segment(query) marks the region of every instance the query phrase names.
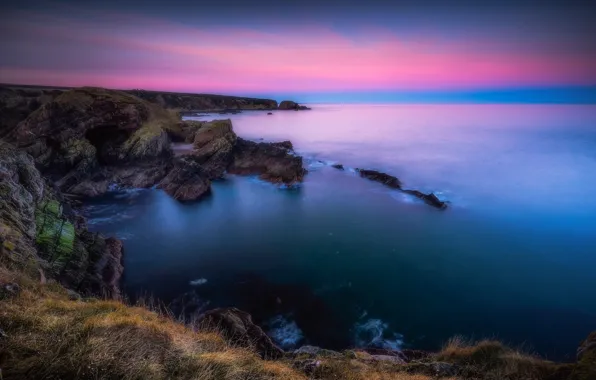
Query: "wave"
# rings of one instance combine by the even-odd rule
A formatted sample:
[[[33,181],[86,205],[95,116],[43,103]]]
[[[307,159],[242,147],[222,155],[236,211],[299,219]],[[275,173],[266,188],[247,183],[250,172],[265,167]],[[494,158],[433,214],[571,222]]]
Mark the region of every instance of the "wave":
[[[208,281],[207,279],[203,278],[198,278],[200,279],[192,280],[188,283],[192,286],[198,286],[206,284]]]
[[[388,324],[379,319],[372,318],[363,322],[354,324],[354,343],[356,347],[372,347],[393,350],[400,350],[403,345],[403,335],[391,331]],[[366,310],[361,317],[367,316]]]
[[[303,332],[298,326],[295,321],[289,319],[281,315],[278,315],[271,319],[267,324],[269,327],[267,333],[278,346],[285,350],[290,349],[297,348],[304,339]]]

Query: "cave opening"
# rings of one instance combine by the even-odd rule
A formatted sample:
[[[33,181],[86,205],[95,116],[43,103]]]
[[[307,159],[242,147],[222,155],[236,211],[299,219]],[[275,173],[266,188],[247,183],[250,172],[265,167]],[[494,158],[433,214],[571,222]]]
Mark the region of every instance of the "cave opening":
[[[101,164],[107,165],[116,163],[118,160],[118,156],[121,151],[120,147],[130,136],[130,132],[122,129],[114,125],[107,125],[105,126],[96,127],[86,132],[85,137],[96,149],[97,160]]]

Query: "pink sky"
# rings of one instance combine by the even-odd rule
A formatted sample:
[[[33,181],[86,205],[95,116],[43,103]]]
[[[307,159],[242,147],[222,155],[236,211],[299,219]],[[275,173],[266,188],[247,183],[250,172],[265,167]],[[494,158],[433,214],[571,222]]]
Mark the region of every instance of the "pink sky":
[[[7,45],[14,59],[0,66],[0,82],[70,86],[92,85],[119,88],[140,88],[165,90],[239,93],[351,91],[398,90],[447,90],[547,86],[596,85],[596,58],[593,53],[565,50],[561,53],[537,49],[525,49],[512,41],[476,38],[472,35],[459,39],[428,35],[402,37],[391,30],[379,28],[363,28],[348,35],[320,25],[314,25],[263,30],[232,27],[209,29],[185,26],[161,19],[108,15],[90,20],[77,20],[40,14],[27,14],[25,19],[5,22],[4,28],[10,31],[12,39]]]

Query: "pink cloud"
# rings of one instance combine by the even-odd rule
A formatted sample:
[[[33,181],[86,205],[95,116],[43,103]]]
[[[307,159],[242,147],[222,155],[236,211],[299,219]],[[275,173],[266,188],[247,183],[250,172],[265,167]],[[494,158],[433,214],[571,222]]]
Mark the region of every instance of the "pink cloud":
[[[91,21],[49,18],[43,15],[29,15],[28,23],[21,20],[6,25],[15,37],[24,39],[24,49],[32,49],[28,57],[35,54],[36,46],[49,42],[70,43],[69,66],[79,65],[69,70],[49,69],[43,66],[44,57],[39,57],[39,67],[20,68],[14,64],[0,69],[0,82],[13,82],[77,86],[94,85],[121,88],[146,88],[183,91],[238,92],[376,90],[462,89],[596,84],[596,57],[579,52],[554,55],[548,52],[504,48],[500,42],[469,39],[457,41],[429,36],[401,37],[389,30],[374,28],[363,30],[354,38],[321,26],[311,26],[299,28],[280,28],[270,31],[236,28],[200,29],[157,19],[133,17],[122,15]],[[111,61],[110,68],[102,69],[92,65],[91,58],[76,55],[82,47],[96,49],[102,61]]]

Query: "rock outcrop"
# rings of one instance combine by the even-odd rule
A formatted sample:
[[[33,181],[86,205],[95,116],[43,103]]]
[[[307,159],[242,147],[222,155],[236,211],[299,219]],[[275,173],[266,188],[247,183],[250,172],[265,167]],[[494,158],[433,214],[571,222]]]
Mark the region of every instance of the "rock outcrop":
[[[284,353],[280,348],[276,346],[260,327],[253,323],[251,315],[245,312],[235,308],[219,308],[207,312],[201,315],[197,321],[198,325],[204,328],[213,329],[220,332],[230,343],[253,349],[266,359],[276,359],[282,357]]]
[[[88,231],[84,221],[62,197],[60,192],[47,183],[36,168],[31,156],[0,140],[0,262],[10,267],[27,268],[39,276],[38,270],[58,280],[68,287],[84,294],[91,294],[116,298],[120,296],[119,283],[122,272],[122,243],[114,238],[107,239],[99,235]]]
[[[385,173],[374,170],[360,169],[355,169],[360,175],[361,177],[366,178],[372,181],[378,182],[393,189],[399,190],[403,192],[414,196],[422,200],[429,205],[439,209],[447,209],[447,203],[442,201],[433,193],[425,194],[417,190],[403,189],[401,181],[397,177],[389,175]],[[340,169],[340,167],[333,165],[333,167]],[[343,166],[339,165],[342,168],[343,170]]]
[[[377,171],[373,170],[359,169],[357,167],[356,171],[360,174],[361,177],[369,179],[369,180],[381,183],[391,188],[397,189],[401,189],[401,183],[399,179],[393,176]]]
[[[176,160],[173,167],[165,177],[161,181],[158,186],[175,199],[183,202],[190,201],[195,201],[200,199],[210,193],[210,182],[199,165],[188,158],[184,157]]]
[[[301,182],[306,172],[303,166],[303,158],[292,154],[287,142],[279,143],[258,143],[245,140],[239,138],[235,146],[233,160],[231,164],[228,168],[228,172],[233,174],[248,175],[258,175],[263,179],[275,183],[280,183],[291,185]]]
[[[280,103],[278,109],[281,110],[310,110],[310,108],[305,106],[300,105],[293,101],[285,100],[281,102]]]
[[[192,158],[201,166],[209,179],[221,178],[232,160],[233,152],[237,139],[237,137],[232,128],[231,120],[226,120],[216,120],[205,123],[196,131],[193,142],[195,150],[191,154]]]

